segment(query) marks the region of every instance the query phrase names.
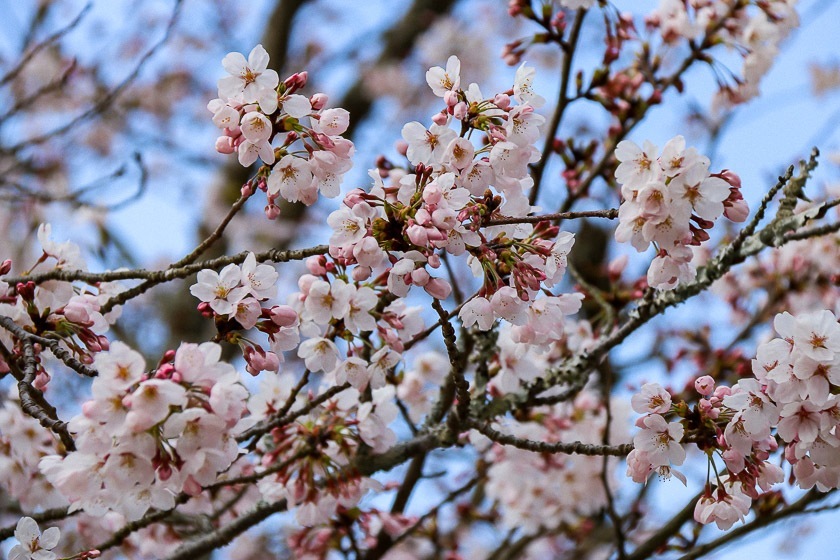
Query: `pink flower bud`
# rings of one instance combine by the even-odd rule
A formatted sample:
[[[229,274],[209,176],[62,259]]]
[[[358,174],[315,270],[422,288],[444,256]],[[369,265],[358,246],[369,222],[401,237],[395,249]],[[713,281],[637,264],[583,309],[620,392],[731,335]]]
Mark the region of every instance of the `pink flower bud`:
[[[455,119],[459,120],[463,120],[466,118],[468,111],[468,105],[464,102],[459,102],[452,108],[452,113]]]
[[[295,73],[285,79],[283,83],[290,91],[287,93],[291,93],[305,86],[307,82],[308,77],[308,73],[306,71],[298,73]]]
[[[426,187],[423,191],[422,195],[423,199],[427,204],[431,205],[435,205],[439,204],[443,196],[441,189],[436,185],[433,184]]]
[[[12,265],[12,260],[10,259],[5,259],[0,266],[0,275],[4,275],[9,273],[11,271]]]
[[[494,99],[494,103],[499,109],[506,110],[510,107],[510,96],[506,94],[501,93],[495,95]]]
[[[738,174],[729,169],[725,169],[719,173],[714,175],[719,177],[728,183],[733,187],[737,189],[741,189],[741,180]]]
[[[713,393],[714,397],[721,401],[727,396],[731,395],[731,388],[724,385],[715,388]]]
[[[329,98],[327,94],[323,93],[316,93],[310,97],[310,103],[312,106],[313,111],[319,111],[323,109],[327,104]]]
[[[366,280],[370,277],[372,273],[372,269],[370,267],[362,266],[356,266],[353,270],[351,274],[353,280],[357,282],[361,282]]]
[[[321,276],[327,273],[327,269],[325,265],[326,261],[320,256],[314,256],[307,259],[305,263],[308,271],[312,274],[317,276]]]
[[[197,310],[206,318],[210,318],[214,317],[214,313],[210,307],[208,302],[202,302],[197,305]]]
[[[442,112],[438,112],[440,113],[437,113],[432,117],[432,121],[436,124],[442,126],[446,124],[449,116]]]
[[[444,101],[448,107],[454,107],[458,102],[458,96],[457,92],[449,90],[444,93]]]
[[[279,207],[275,204],[271,203],[266,206],[264,210],[266,216],[269,220],[273,220],[280,216],[281,211]]]
[[[731,203],[730,205],[724,204],[724,213],[725,217],[734,222],[739,223],[746,221],[746,220],[749,215],[749,208],[747,203],[744,199],[740,199]]]
[[[215,146],[216,151],[222,154],[232,154],[235,150],[233,142],[233,138],[229,136],[221,136],[216,139]]]
[[[408,143],[402,140],[395,142],[395,148],[398,153],[403,156],[407,155]]]
[[[285,305],[278,305],[270,308],[270,317],[272,322],[277,325],[283,327],[289,327],[295,325],[298,321],[298,316],[292,307]]]
[[[440,300],[444,300],[449,297],[452,289],[448,282],[440,278],[432,278],[424,287],[425,291],[434,298]]]
[[[426,285],[430,281],[430,276],[427,271],[423,268],[418,268],[410,273],[411,283],[421,287]],[[408,278],[406,278],[406,283],[409,283]]]
[[[699,394],[705,396],[709,396],[714,390],[715,384],[715,380],[711,376],[705,375],[704,376],[697,378],[694,383],[695,388]]]
[[[352,190],[346,194],[343,202],[347,207],[352,208],[358,204],[365,201],[365,193],[361,188],[357,188]]]

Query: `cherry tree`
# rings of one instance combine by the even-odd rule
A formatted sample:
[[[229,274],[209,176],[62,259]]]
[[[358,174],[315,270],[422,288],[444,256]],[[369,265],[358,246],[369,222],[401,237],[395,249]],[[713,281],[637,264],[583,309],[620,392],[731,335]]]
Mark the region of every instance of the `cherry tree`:
[[[0,534],[12,559],[167,558],[602,558],[699,557],[782,519],[832,510],[831,495],[840,485],[840,197],[814,177],[821,158],[816,148],[762,186],[742,183],[737,160],[724,169],[714,148],[734,114],[760,95],[762,82],[801,23],[797,0],[662,0],[643,12],[597,0],[511,1],[506,6],[418,0],[396,21],[367,10],[301,0],[277,3],[263,36],[211,62],[172,58],[172,53],[222,49],[238,7],[223,1],[212,16],[187,3],[141,3],[161,36],[138,31],[120,55],[132,61],[115,81],[105,70],[108,61],[73,57],[73,36],[114,16],[67,4],[34,6],[19,52],[3,59],[0,83],[8,108],[0,117],[5,260],[0,267],[0,514]],[[120,235],[119,214],[161,186],[174,191],[199,169],[217,173],[204,209],[176,208],[199,241],[171,262],[140,265]],[[329,19],[355,14],[387,27],[378,59],[354,54],[359,81],[343,89],[318,76],[335,74]],[[642,134],[655,111],[685,104],[689,94],[707,96],[690,114],[704,131],[673,118],[661,146]],[[321,17],[304,50],[293,52],[294,25]],[[836,69],[816,67],[815,80],[824,91],[839,86]],[[503,47],[499,66],[480,47],[494,41]],[[544,74],[560,75],[554,92],[539,87]],[[179,138],[180,125],[188,125],[195,138]],[[216,40],[201,32],[214,24]]]

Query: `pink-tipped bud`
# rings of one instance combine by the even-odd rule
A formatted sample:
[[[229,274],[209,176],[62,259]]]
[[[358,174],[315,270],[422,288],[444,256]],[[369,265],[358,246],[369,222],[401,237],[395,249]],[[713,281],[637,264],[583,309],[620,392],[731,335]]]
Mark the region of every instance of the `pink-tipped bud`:
[[[10,259],[5,259],[0,266],[0,275],[4,275],[9,273],[11,271],[12,265],[12,260]]]
[[[741,188],[741,180],[738,174],[728,169],[724,169],[722,172],[713,175],[719,177],[728,183],[733,187],[739,189]]]
[[[202,302],[197,305],[197,309],[201,315],[206,318],[210,318],[214,317],[215,313],[210,307],[209,302]]]
[[[704,375],[696,379],[694,383],[695,388],[699,394],[704,396],[708,396],[712,394],[714,390],[715,386],[715,381],[712,377],[708,375]]]
[[[434,298],[440,300],[444,300],[448,298],[452,290],[452,289],[448,282],[440,278],[432,278],[424,287],[425,291]]]
[[[240,192],[242,197],[248,197],[254,194],[255,190],[250,180],[242,185]]]
[[[432,121],[436,124],[442,126],[446,124],[448,119],[448,115],[442,112],[438,112],[440,113],[437,113],[432,117]]]
[[[293,308],[287,305],[278,305],[270,308],[270,317],[272,322],[277,325],[283,327],[289,327],[298,323],[298,315]]]
[[[362,282],[370,278],[373,270],[369,267],[360,265],[354,268],[351,275],[354,281],[358,282]]]
[[[306,71],[298,73],[295,73],[285,79],[283,83],[288,89],[290,93],[305,86],[307,82],[308,78],[308,73]]]
[[[495,95],[494,99],[494,103],[499,109],[506,110],[510,107],[510,96],[506,94],[500,93]]]
[[[423,200],[429,205],[435,205],[439,204],[443,197],[443,194],[440,188],[437,185],[433,184],[427,186],[423,191],[422,196]]]
[[[444,101],[448,108],[454,107],[459,101],[457,92],[449,90],[444,93]]]
[[[452,113],[455,119],[460,120],[464,120],[468,113],[468,105],[464,102],[459,102],[452,108]]]
[[[740,223],[745,221],[749,215],[749,209],[748,205],[744,199],[736,200],[728,204],[724,203],[725,207],[724,212],[725,217],[734,222]]]
[[[430,280],[430,276],[427,271],[423,268],[418,268],[410,273],[410,282],[408,278],[405,278],[406,283],[410,283],[421,287],[426,285]]]
[[[402,140],[395,142],[395,148],[398,153],[404,157],[407,153],[408,147],[408,143]]]
[[[225,154],[231,154],[235,151],[233,139],[229,136],[221,136],[217,138],[215,144],[215,148],[218,153]]]
[[[357,188],[352,190],[346,194],[343,202],[347,207],[352,208],[358,204],[365,201],[366,197],[366,193],[361,188]]]
[[[29,281],[24,283],[22,282],[17,283],[15,288],[18,295],[25,301],[30,301],[34,300],[34,292],[36,287],[35,282]]]
[[[317,276],[321,276],[325,275],[327,271],[326,264],[326,260],[321,256],[314,256],[307,259],[305,263],[307,270],[312,274]]]
[[[327,104],[329,99],[327,94],[323,93],[316,93],[310,97],[310,103],[312,107],[313,111],[319,111],[323,109]]]
[[[274,220],[279,216],[281,212],[279,207],[275,204],[271,203],[266,206],[264,210],[266,217],[270,220]]]

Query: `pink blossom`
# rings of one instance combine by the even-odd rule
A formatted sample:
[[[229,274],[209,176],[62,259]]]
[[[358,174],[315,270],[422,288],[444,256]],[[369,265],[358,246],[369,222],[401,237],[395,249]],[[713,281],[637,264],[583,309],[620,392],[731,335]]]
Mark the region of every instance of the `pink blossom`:
[[[426,73],[425,77],[427,83],[437,97],[444,97],[445,92],[457,90],[460,86],[460,61],[454,54],[447,59],[446,69],[439,67],[432,67]]]
[[[720,487],[711,493],[703,494],[695,506],[694,518],[698,523],[707,524],[714,521],[720,530],[727,530],[738,521],[742,521],[749,512],[752,500],[742,492],[741,482],[726,482]]]
[[[646,383],[641,388],[639,392],[633,395],[631,399],[631,405],[634,411],[641,414],[665,414],[670,411],[671,403],[671,395],[657,383]]]
[[[459,316],[464,327],[467,328],[477,323],[480,330],[485,331],[489,330],[492,326],[495,320],[491,303],[486,298],[477,296],[473,298],[464,304],[459,312]]]
[[[652,414],[643,418],[643,425],[646,427],[633,438],[636,448],[647,453],[652,465],[656,466],[669,464],[680,465],[684,462],[686,454],[684,449],[679,443],[683,437],[684,427],[679,423],[675,422],[667,423],[663,417],[658,414]]]
[[[310,164],[307,160],[290,155],[284,155],[273,168],[267,182],[269,195],[275,195],[279,194],[285,199],[294,202],[304,199],[303,193],[311,184],[313,177]]]
[[[23,517],[18,522],[14,531],[14,535],[18,542],[9,552],[9,560],[55,560],[58,556],[50,550],[57,546],[60,538],[60,530],[56,527],[52,527],[41,533],[36,521],[30,517]]]
[[[235,314],[236,306],[248,293],[249,289],[240,285],[242,273],[240,267],[235,264],[229,264],[218,273],[210,269],[200,270],[197,276],[197,283],[190,287],[190,292],[201,301],[210,303],[211,309],[221,315]]]

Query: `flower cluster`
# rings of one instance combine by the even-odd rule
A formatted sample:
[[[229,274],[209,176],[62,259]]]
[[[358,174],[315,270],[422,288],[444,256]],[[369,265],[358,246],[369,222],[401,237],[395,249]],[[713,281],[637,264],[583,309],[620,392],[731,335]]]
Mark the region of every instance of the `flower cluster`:
[[[229,75],[219,80],[218,89],[219,98],[210,101],[208,108],[213,114],[213,123],[224,131],[215,144],[218,152],[228,154],[237,152],[240,163],[247,168],[259,158],[266,165],[259,170],[255,185],[268,193],[266,215],[273,220],[280,214],[276,198],[312,205],[317,200],[319,193],[329,198],[337,197],[342,176],[352,167],[353,143],[341,136],[349,127],[349,112],[340,108],[325,108],[329,98],[321,92],[308,98],[295,92],[306,86],[307,76],[305,72],[292,75],[281,83],[275,70],[268,69],[269,56],[261,45],[256,45],[247,59],[240,53],[230,53],[221,62]],[[253,186],[245,185],[243,194],[252,194]],[[274,140],[279,138],[279,146],[273,147]]]
[[[518,529],[531,536],[543,530],[551,530],[565,523],[573,524],[579,520],[603,509],[607,500],[601,476],[604,465],[603,457],[559,454],[541,454],[497,444],[487,446],[488,441],[479,434],[472,432],[470,437],[478,447],[488,447],[484,455],[489,465],[486,490],[487,497],[503,505],[501,522],[507,529]],[[547,407],[535,413],[535,422],[511,422],[502,429],[507,433],[520,438],[549,443],[575,441],[600,445],[604,436],[606,411],[595,394],[583,390],[573,402]],[[614,419],[610,441],[619,442],[625,440],[626,434],[620,433],[624,422]],[[612,413],[627,418],[618,406]]]
[[[425,77],[434,94],[442,98],[445,107],[433,117],[429,128],[416,121],[404,125],[402,150],[412,167],[403,170],[389,163],[370,173],[376,182],[369,194],[357,189],[345,196],[344,207],[330,215],[328,222],[334,230],[329,254],[344,266],[355,264],[353,278],[361,281],[371,276],[374,268],[385,263],[392,265],[386,270],[388,292],[398,297],[404,297],[416,285],[437,299],[446,299],[452,289],[444,279],[433,277],[430,270],[440,267],[440,249],[455,256],[467,254],[473,273],[484,282],[479,294],[462,307],[460,317],[466,327],[478,323],[480,329],[488,330],[499,317],[518,325],[530,325],[537,337],[546,332],[549,317],[576,311],[576,307],[549,295],[537,301],[538,294],[560,282],[566,267],[566,257],[574,242],[574,236],[544,222],[535,226],[521,223],[492,224],[492,220],[527,216],[532,210],[526,194],[533,184],[527,167],[540,156],[534,145],[544,118],[533,111],[545,101],[531,90],[535,70],[523,64],[516,73],[512,90],[485,98],[476,83],[461,89],[460,61],[453,55],[445,67],[430,68]],[[484,140],[484,146],[477,148],[470,137],[476,131]],[[461,134],[449,126],[454,121],[460,121]]]
[[[66,501],[40,474],[38,466],[40,459],[48,455],[55,455],[59,450],[59,443],[50,432],[40,426],[37,420],[25,414],[21,409],[17,386],[12,386],[0,412],[0,487],[12,497],[17,500],[26,511],[34,511],[37,507],[46,508],[66,506]]]
[[[368,490],[379,486],[374,481],[343,470],[361,445],[366,445],[379,454],[396,443],[396,435],[387,426],[396,418],[397,408],[394,399],[394,387],[390,385],[373,391],[370,400],[360,404],[360,392],[349,388],[320,406],[299,412],[305,405],[290,394],[293,381],[289,375],[267,373],[262,376],[260,389],[247,403],[251,421],[264,420],[281,409],[297,416],[296,420],[274,430],[259,442],[256,450],[261,454],[260,477],[257,486],[264,499],[273,501],[286,499],[290,507],[297,507],[297,520],[304,526],[314,526],[326,523],[336,511],[355,506]],[[332,384],[324,384],[322,390],[329,388]]]
[[[672,289],[680,283],[693,280],[696,272],[692,264],[694,254],[691,248],[709,239],[708,230],[712,228],[716,219],[722,215],[734,221],[745,221],[749,209],[740,192],[740,179],[729,170],[714,174],[709,173],[710,160],[692,148],[686,148],[684,137],[678,136],[666,142],[661,154],[657,154],[657,147],[647,140],[642,148],[630,141],[621,141],[616,148],[615,157],[620,162],[614,174],[621,187],[622,202],[619,211],[619,224],[614,235],[618,242],[630,242],[637,251],[645,251],[652,242],[658,252],[648,271],[648,282],[650,286],[661,289]]]
[[[815,309],[840,309],[840,292],[836,289],[840,278],[840,235],[828,235],[823,237],[789,242],[771,252],[759,255],[745,262],[737,273],[728,274],[713,286],[713,290],[723,298],[733,309],[736,319],[744,322],[750,315],[750,310],[756,303],[755,294],[768,294],[781,308],[795,314]]]
[[[724,531],[746,516],[754,499],[785,478],[782,469],[770,461],[771,455],[784,443],[784,457],[792,466],[793,477],[802,489],[816,487],[823,492],[840,486],[840,442],[835,435],[840,422],[840,400],[835,393],[840,385],[840,325],[832,312],[825,310],[797,316],[783,313],[776,316],[774,326],[780,336],[759,346],[751,367],[755,378],[744,378],[731,387],[717,385],[709,375],[695,380],[695,388],[701,399],[691,410],[686,403],[673,403],[671,394],[657,384],[646,384],[631,400],[635,411],[646,414],[636,424],[644,429],[634,437],[635,448],[628,457],[628,475],[640,483],[655,471],[666,478],[675,473],[684,483],[686,478],[669,467],[683,463],[686,453],[680,442],[688,439],[706,453],[714,473],[717,488],[713,490],[711,480],[695,509],[695,519],[702,524],[714,522]],[[723,457],[727,475],[719,475],[712,457],[715,452]],[[677,421],[667,423],[664,415],[677,415]]]
[[[109,349],[109,341],[106,335],[112,324],[121,316],[121,306],[115,305],[106,313],[101,312],[103,305],[126,289],[119,282],[100,282],[90,287],[82,288],[61,280],[52,280],[36,284],[30,281],[19,282],[13,287],[0,280],[0,314],[13,320],[19,327],[37,334],[49,333],[59,341],[62,350],[83,364],[90,364],[96,352]],[[52,264],[54,270],[87,270],[79,246],[69,241],[59,243],[52,240],[52,227],[48,223],[39,225],[37,236],[42,248],[42,253],[28,273],[45,263]],[[52,351],[37,344],[34,349],[38,359],[34,386],[41,391],[45,390],[51,378],[40,359],[42,354],[49,356]],[[15,348],[17,343],[7,330],[0,328],[0,341],[8,348]],[[5,261],[0,267],[0,273],[8,273],[12,266],[11,261]]]
[[[675,44],[685,39],[694,40],[713,29],[716,41],[735,49],[743,56],[743,66],[740,77],[735,79],[735,84],[722,84],[718,99],[727,104],[742,103],[758,95],[760,80],[769,70],[779,51],[779,45],[800,22],[795,7],[797,0],[767,0],[744,2],[735,2],[720,0],[687,3],[680,0],[661,0],[659,6],[647,19],[648,26],[658,28],[665,43]]]
[[[96,516],[115,510],[130,520],[140,519],[149,508],[170,509],[174,507],[176,496],[182,492],[192,496],[200,494],[203,486],[215,481],[218,474],[229,467],[240,451],[234,437],[246,406],[247,392],[233,366],[220,361],[221,347],[214,343],[194,344],[183,343],[177,351],[169,351],[153,374],[146,373],[142,356],[122,343],[115,341],[110,350],[98,353],[93,364],[100,373],[91,386],[93,398],[82,405],[82,413],[70,420],[69,427],[75,438],[77,450],[64,455],[51,455],[40,459],[40,471],[70,503],[70,508]]]

